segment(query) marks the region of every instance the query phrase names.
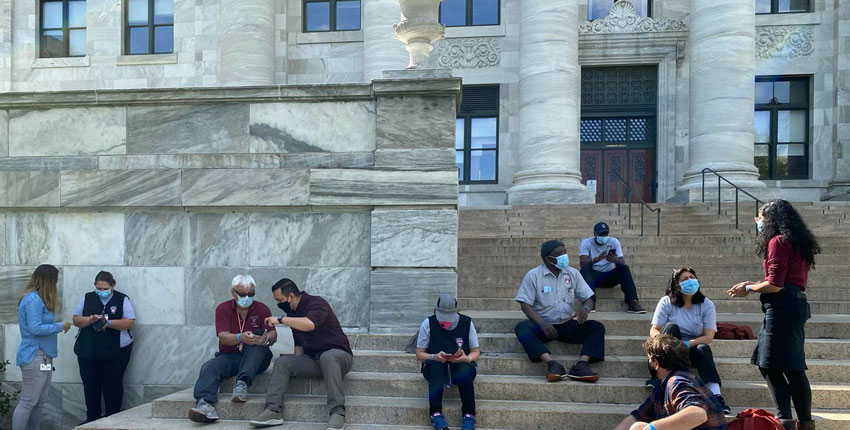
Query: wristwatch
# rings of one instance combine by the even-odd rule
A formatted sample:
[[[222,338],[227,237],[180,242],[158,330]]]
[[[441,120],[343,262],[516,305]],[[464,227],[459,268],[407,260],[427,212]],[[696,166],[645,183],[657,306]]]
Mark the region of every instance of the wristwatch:
[[[283,316],[281,316],[277,318],[279,324],[283,325],[283,324],[282,320]]]

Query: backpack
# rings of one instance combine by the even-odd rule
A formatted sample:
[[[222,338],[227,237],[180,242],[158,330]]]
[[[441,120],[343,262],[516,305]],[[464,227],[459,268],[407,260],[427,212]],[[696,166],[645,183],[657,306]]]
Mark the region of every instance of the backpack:
[[[739,325],[727,323],[717,323],[717,332],[714,337],[715,339],[734,340],[751,340],[755,339],[752,329],[748,326],[744,325]]]
[[[777,420],[773,414],[762,409],[748,408],[738,414],[735,420],[728,425],[728,430],[784,430],[784,428],[779,420]]]

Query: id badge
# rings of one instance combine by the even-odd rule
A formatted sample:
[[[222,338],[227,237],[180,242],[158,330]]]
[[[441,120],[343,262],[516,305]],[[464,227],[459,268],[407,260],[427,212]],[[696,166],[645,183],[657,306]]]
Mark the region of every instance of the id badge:
[[[543,287],[543,292],[546,293],[550,293],[552,291],[552,287],[549,285],[547,285]]]
[[[53,370],[52,364],[48,363],[44,363],[40,364],[40,371],[48,371],[48,372]]]

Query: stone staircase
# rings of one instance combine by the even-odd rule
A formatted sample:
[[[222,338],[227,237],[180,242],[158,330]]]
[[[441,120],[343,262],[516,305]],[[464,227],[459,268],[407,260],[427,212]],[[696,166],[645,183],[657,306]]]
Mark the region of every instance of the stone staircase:
[[[662,205],[662,236],[655,237],[655,218],[647,217],[644,237],[639,236],[639,207],[633,206],[632,228],[628,227],[625,205],[618,216],[616,205],[578,205],[558,207],[510,207],[460,211],[458,294],[462,313],[472,316],[480,335],[482,352],[476,386],[479,428],[610,430],[646,397],[646,361],[640,346],[648,332],[652,309],[663,293],[672,268],[688,264],[697,270],[704,292],[717,305],[718,321],[746,324],[757,330],[762,318],[757,299],[729,300],[724,289],[741,280],[758,280],[762,275],[760,261],[753,253],[754,205],[741,204],[741,229],[734,227],[734,206],[724,205],[718,220],[717,207],[710,204]],[[574,382],[546,383],[543,365],[529,363],[513,333],[513,326],[524,318],[513,298],[524,272],[540,263],[539,246],[547,238],[563,239],[573,264],[578,264],[578,246],[597,220],[609,222],[613,235],[620,238],[645,308],[651,311],[644,316],[623,313],[620,289],[599,290],[598,312],[590,317],[606,324],[606,361],[592,366],[602,377],[597,385]],[[824,250],[811,277],[808,292],[814,316],[808,323],[806,349],[818,430],[847,430],[850,426],[850,281],[844,269],[850,250],[850,205],[798,204],[798,208],[817,235]],[[427,429],[426,386],[413,355],[401,352],[412,333],[354,334],[350,336],[355,354],[353,371],[346,377],[347,413],[351,429]],[[755,341],[716,341],[712,344],[726,399],[736,412],[745,406],[772,409],[768,392],[756,368],[748,363]],[[191,389],[160,398],[149,404],[82,427],[86,429],[123,429],[198,428],[184,418],[193,401]],[[287,429],[320,429],[327,418],[323,383],[319,380],[294,380],[286,405]],[[255,381],[248,404],[232,404],[225,395],[217,407],[222,420],[215,429],[248,428],[244,421],[259,413],[270,374],[266,372]],[[451,425],[459,427],[459,403],[456,388],[446,394],[445,411]],[[579,346],[550,343],[554,356],[569,364],[577,357]],[[220,387],[223,394],[231,391],[231,380]]]

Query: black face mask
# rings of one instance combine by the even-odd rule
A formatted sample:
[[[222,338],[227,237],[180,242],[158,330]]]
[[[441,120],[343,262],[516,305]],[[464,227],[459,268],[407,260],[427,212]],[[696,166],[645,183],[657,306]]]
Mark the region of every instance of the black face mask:
[[[289,302],[285,301],[285,302],[278,303],[277,306],[286,313],[288,314],[288,313],[292,312],[291,306]]]
[[[653,367],[650,362],[648,365],[648,366],[651,377],[655,379],[658,379],[658,375],[657,368]]]

